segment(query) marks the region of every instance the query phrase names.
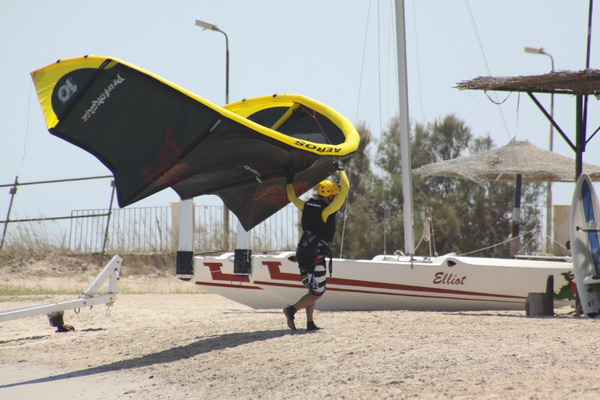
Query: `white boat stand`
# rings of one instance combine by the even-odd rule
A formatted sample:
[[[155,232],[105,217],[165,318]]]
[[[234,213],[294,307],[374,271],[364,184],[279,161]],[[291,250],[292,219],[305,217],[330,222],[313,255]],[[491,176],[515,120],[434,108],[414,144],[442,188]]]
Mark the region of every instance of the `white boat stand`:
[[[57,327],[57,332],[66,332],[75,329],[69,325],[65,325],[63,319],[64,311],[68,309],[79,309],[87,306],[91,307],[97,304],[105,304],[110,308],[116,299],[116,293],[117,285],[120,275],[122,260],[121,256],[115,255],[102,271],[81,295],[76,299],[24,308],[4,311],[0,312],[0,322],[4,322],[17,319],[31,317],[44,314],[48,315],[51,326]],[[96,295],[96,293],[108,278],[108,291],[104,294]]]

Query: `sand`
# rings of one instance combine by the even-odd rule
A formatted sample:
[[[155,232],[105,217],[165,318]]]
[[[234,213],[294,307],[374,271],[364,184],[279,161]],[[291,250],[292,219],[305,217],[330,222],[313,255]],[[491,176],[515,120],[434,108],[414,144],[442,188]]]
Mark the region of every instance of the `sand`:
[[[104,306],[65,313],[65,322],[76,327],[75,332],[55,333],[44,315],[0,323],[0,399],[323,399],[600,399],[600,321],[573,316],[570,306],[558,310],[555,317],[526,317],[524,312],[419,312],[397,311],[355,312],[316,312],[315,321],[323,329],[313,333],[288,330],[281,309],[255,310],[212,294],[203,293],[192,284],[161,276],[150,278],[122,278],[120,284],[120,293],[109,314]],[[54,295],[43,299],[16,296],[0,303],[0,309],[10,309],[75,298],[71,295]],[[35,284],[55,288],[68,278],[37,278]],[[30,279],[11,276],[11,283],[32,284]],[[302,313],[297,316],[298,327],[305,327],[305,317]],[[69,282],[73,285],[88,286],[81,282]]]

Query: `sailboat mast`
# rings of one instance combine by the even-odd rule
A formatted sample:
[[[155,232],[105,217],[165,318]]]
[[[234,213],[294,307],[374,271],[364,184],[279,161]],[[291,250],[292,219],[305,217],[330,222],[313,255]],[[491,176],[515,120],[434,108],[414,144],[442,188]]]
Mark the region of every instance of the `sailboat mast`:
[[[395,0],[397,60],[398,72],[399,114],[400,140],[401,150],[402,176],[402,188],[404,201],[403,208],[405,247],[406,254],[414,254],[413,211],[413,200],[411,166],[411,150],[409,126],[408,93],[407,70],[406,44],[404,6],[404,0]]]

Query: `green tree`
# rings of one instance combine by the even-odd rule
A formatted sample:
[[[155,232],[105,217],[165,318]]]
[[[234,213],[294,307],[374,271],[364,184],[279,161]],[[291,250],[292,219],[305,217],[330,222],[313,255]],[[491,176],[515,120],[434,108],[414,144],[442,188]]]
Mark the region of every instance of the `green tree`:
[[[451,252],[464,253],[490,247],[477,256],[509,257],[509,246],[491,247],[511,238],[511,219],[515,189],[514,183],[494,182],[475,183],[465,179],[430,177],[423,180],[413,179],[413,194],[415,230],[415,239],[418,244],[424,219],[432,217],[436,250],[440,254]],[[374,163],[381,173],[373,173],[369,168],[367,148],[371,141],[370,133],[364,147],[356,153],[362,155],[352,160],[352,166],[360,167],[354,172],[362,176],[351,178],[352,187],[349,202],[344,241],[344,255],[356,258],[369,258],[379,253],[390,253],[403,246],[404,238],[399,125],[399,119],[393,118],[377,145],[377,151]],[[411,134],[412,168],[487,150],[493,148],[491,137],[474,138],[466,124],[451,114],[430,124],[415,124]],[[539,184],[523,184],[521,204],[523,208],[521,231],[528,231],[539,225],[540,213],[537,206],[544,189]],[[421,244],[416,254],[428,254],[428,250]],[[532,242],[527,249],[535,250],[538,243]]]

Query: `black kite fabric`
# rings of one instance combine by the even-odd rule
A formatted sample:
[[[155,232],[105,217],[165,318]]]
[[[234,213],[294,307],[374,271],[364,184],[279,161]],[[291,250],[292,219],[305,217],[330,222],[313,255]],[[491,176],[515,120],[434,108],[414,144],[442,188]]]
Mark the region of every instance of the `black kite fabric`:
[[[216,194],[236,215],[245,229],[249,230],[288,204],[285,189],[285,172],[290,168],[295,172],[294,186],[299,196],[335,171],[331,160],[349,158],[358,146],[358,134],[352,124],[331,108],[307,97],[296,95],[276,95],[247,99],[221,107],[151,73],[114,58],[87,56],[58,61],[31,73],[49,132],[95,155],[114,175],[119,206],[124,207],[169,187],[173,188],[183,200],[206,194]]]

